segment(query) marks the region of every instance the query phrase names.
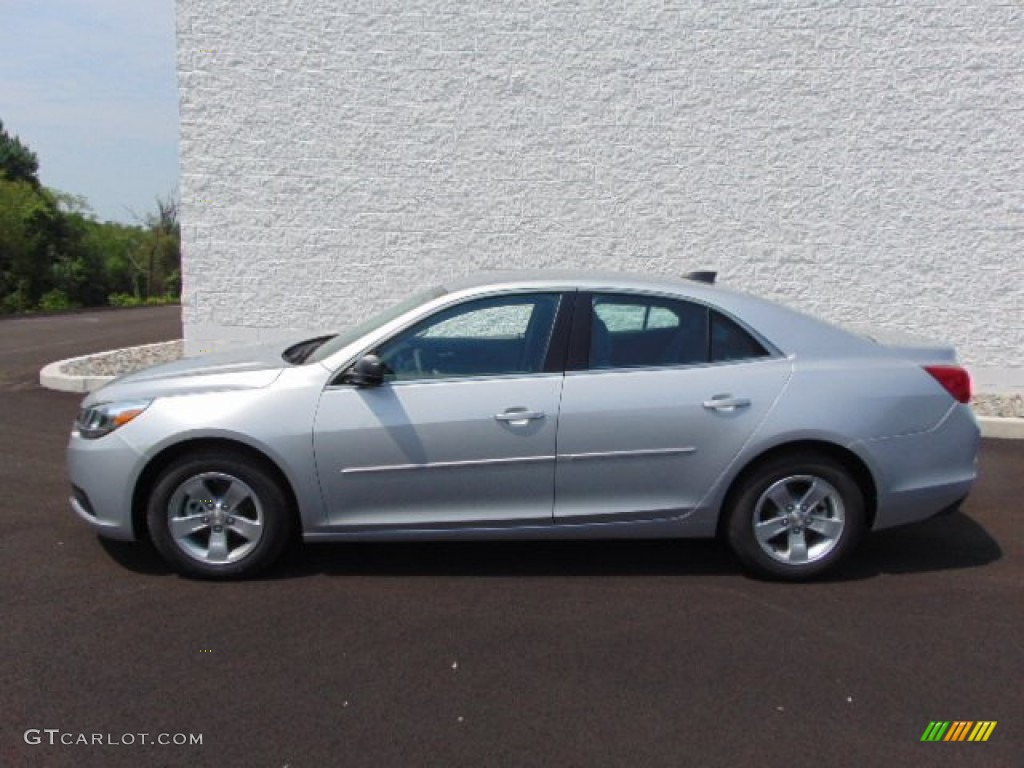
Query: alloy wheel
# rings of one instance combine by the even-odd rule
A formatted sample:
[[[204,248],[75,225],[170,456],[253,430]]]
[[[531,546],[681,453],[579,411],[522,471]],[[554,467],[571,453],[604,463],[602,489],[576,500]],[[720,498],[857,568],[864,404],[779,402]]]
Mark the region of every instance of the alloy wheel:
[[[756,542],[763,552],[779,563],[797,566],[817,561],[827,556],[839,543],[846,524],[846,511],[841,494],[833,485],[821,477],[804,474],[783,477],[770,485],[760,496],[753,508],[753,531]]]
[[[205,564],[216,565],[236,562],[245,557],[255,549],[263,536],[265,528],[265,514],[259,498],[251,486],[235,476],[221,472],[205,472],[191,477],[180,484],[171,495],[167,505],[167,525],[173,543],[188,557]]]

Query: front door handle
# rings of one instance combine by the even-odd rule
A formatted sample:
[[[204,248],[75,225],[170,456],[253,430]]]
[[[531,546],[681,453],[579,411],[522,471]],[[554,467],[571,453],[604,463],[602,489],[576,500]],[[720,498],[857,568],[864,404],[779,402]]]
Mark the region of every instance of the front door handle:
[[[752,404],[748,398],[740,397],[734,397],[730,395],[717,395],[703,402],[703,407],[706,409],[725,412],[730,412],[740,408],[748,407]]]
[[[494,415],[496,421],[518,426],[524,425],[533,420],[545,419],[545,413],[537,411],[531,411],[524,408],[509,408],[505,412]]]

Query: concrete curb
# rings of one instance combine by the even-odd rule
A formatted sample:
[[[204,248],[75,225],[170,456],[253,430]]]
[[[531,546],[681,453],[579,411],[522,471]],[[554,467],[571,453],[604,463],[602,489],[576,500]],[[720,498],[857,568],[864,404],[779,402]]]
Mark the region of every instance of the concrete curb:
[[[142,350],[166,345],[171,342],[160,343],[109,351],[95,354],[66,359],[49,364],[40,371],[39,379],[41,387],[59,391],[85,393],[93,391],[116,378],[116,376],[69,374],[63,370],[73,364],[112,356],[129,351]],[[997,439],[1024,439],[1024,418],[977,416],[978,423],[983,437]]]
[[[82,393],[92,392],[118,377],[116,375],[94,375],[75,373],[68,373],[66,369],[74,369],[77,364],[87,365],[88,363],[116,357],[126,353],[144,352],[180,343],[180,339],[167,342],[162,342],[112,350],[60,360],[47,365],[40,371],[39,378],[40,386],[51,390]]]
[[[83,393],[94,391],[115,378],[111,376],[89,376],[71,375],[63,373],[62,369],[67,363],[85,360],[88,356],[72,358],[48,364],[40,371],[39,382],[42,387],[53,390],[60,391]]]
[[[977,420],[983,437],[997,439],[1024,439],[1024,418],[1006,418],[983,416],[978,416]]]

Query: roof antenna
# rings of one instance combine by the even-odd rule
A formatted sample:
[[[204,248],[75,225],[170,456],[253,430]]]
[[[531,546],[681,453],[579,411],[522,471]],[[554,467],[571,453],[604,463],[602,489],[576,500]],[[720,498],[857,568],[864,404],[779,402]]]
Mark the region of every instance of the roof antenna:
[[[701,271],[693,271],[689,272],[684,275],[685,278],[694,281],[709,284],[714,284],[717,276],[717,271],[699,270]]]

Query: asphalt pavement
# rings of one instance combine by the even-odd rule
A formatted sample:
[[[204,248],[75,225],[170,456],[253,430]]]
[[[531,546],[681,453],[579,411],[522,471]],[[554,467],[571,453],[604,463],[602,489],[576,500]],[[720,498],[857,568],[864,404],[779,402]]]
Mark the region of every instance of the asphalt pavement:
[[[192,582],[170,574],[148,547],[103,543],[72,515],[67,505],[63,450],[79,396],[39,389],[38,369],[58,358],[180,337],[179,308],[149,308],[0,320],[0,709],[0,766],[442,766],[731,766],[966,766],[1019,768],[1024,762],[1024,567],[1024,441],[984,441],[979,486],[958,513],[868,538],[847,567],[829,581],[803,585],[770,584],[743,577],[726,549],[713,542],[546,542],[486,544],[351,544],[306,546],[261,581],[220,584]],[[988,742],[920,742],[930,721],[997,721]]]

